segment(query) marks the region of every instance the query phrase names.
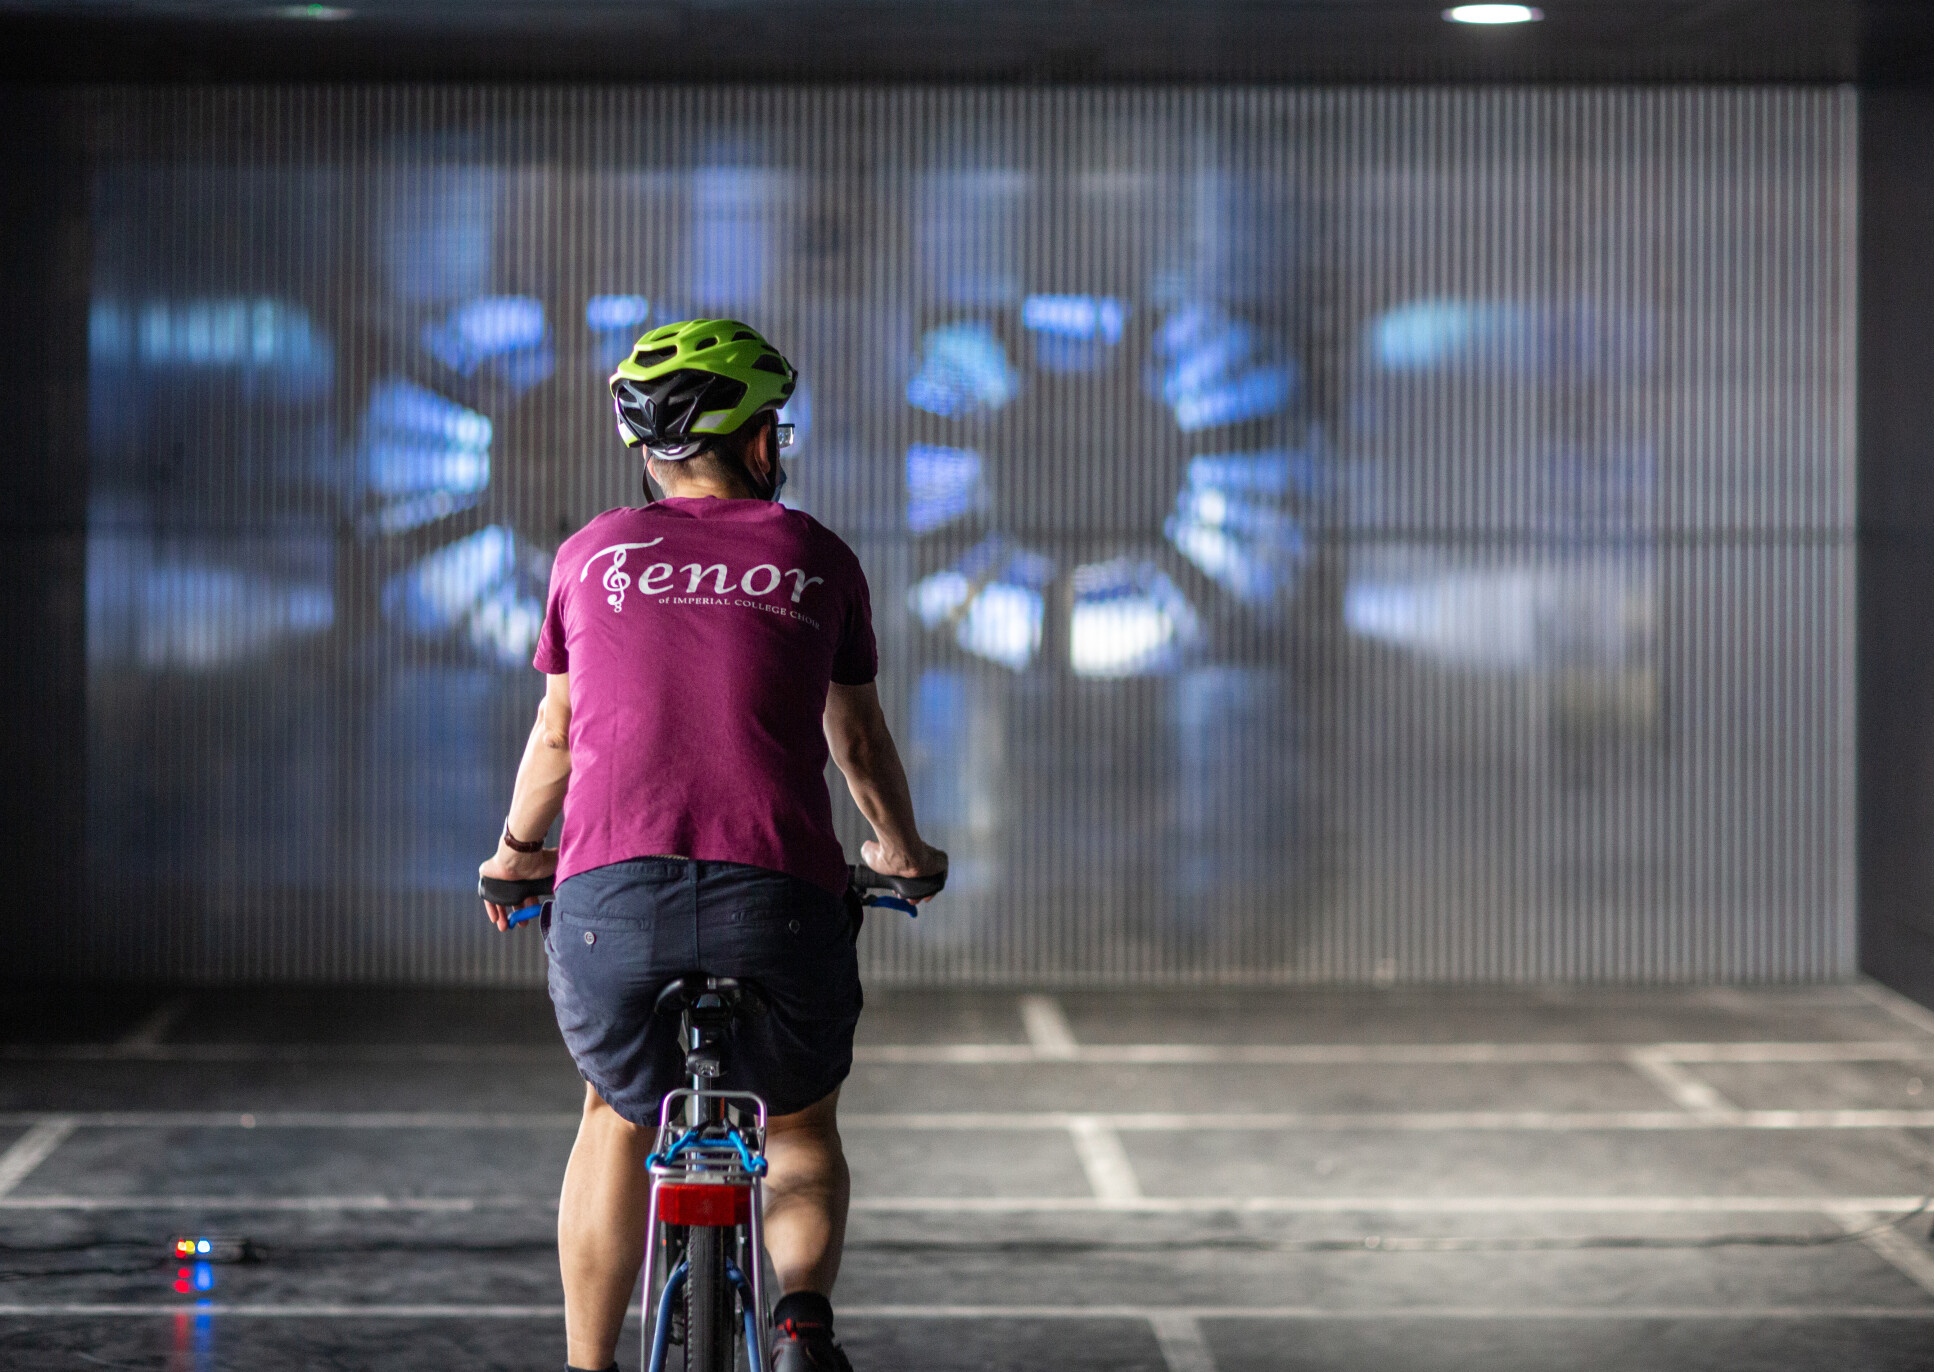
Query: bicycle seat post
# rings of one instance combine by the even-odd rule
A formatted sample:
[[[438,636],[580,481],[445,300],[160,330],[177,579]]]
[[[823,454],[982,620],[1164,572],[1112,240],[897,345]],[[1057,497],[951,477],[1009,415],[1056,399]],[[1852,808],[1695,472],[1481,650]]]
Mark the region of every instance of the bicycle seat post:
[[[682,1038],[687,1048],[685,1063],[694,1092],[714,1090],[723,1070],[724,1041],[734,1013],[732,998],[708,991],[689,1001],[681,1017]],[[723,1103],[711,1097],[693,1097],[693,1125],[725,1117]]]

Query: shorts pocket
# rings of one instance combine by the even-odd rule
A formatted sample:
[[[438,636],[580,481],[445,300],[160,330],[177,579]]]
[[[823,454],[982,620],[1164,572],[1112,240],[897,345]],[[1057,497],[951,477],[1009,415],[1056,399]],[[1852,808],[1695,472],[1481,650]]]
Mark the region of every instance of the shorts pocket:
[[[635,859],[576,874],[558,888],[554,905],[554,918],[559,924],[584,929],[617,931],[647,929],[655,925],[667,911],[675,911],[682,893],[688,897],[688,863],[665,859]]]

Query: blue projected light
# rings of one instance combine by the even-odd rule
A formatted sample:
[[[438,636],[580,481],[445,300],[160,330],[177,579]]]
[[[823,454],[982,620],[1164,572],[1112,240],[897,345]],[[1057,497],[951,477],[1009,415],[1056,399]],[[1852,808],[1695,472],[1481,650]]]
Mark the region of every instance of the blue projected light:
[[[1459,356],[1486,327],[1486,312],[1468,302],[1445,299],[1425,299],[1392,308],[1374,320],[1370,327],[1370,350],[1380,365],[1391,371],[1417,371],[1439,366]]]
[[[1164,532],[1178,551],[1239,600],[1251,604],[1267,603],[1289,595],[1309,552],[1300,521],[1281,502],[1293,496],[1309,499],[1320,493],[1321,474],[1310,455],[1282,450],[1257,452],[1196,457],[1190,460],[1186,484],[1177,496],[1176,511],[1165,523]]]
[[[983,410],[999,410],[1019,394],[1020,377],[1010,364],[1004,347],[988,325],[969,322],[943,326],[930,330],[923,339],[923,359],[920,368],[907,385],[907,400],[912,406],[940,416],[958,418]]]
[[[1171,673],[1203,639],[1199,616],[1175,583],[1150,561],[1123,558],[1077,567],[1071,576],[1074,599],[1070,622],[1070,666],[1077,675],[1112,678]]]
[[[1192,304],[1173,312],[1154,335],[1151,390],[1170,406],[1182,431],[1189,432],[1265,417],[1287,409],[1296,392],[1297,369],[1263,333],[1212,305]]]
[[[1128,311],[1126,304],[1114,298],[1079,295],[1036,295],[1025,298],[1022,309],[1022,324],[1033,336],[1035,363],[1045,370],[1062,374],[1098,371],[1109,359],[1109,351],[1121,342]]]
[[[1025,670],[1039,652],[1045,615],[1044,588],[1053,581],[1057,569],[1052,559],[1017,546],[996,534],[969,551],[955,567],[923,578],[909,591],[910,608],[929,630],[953,625],[955,640],[963,650],[1016,671]]]
[[[1368,357],[1380,371],[1397,375],[1482,372],[1572,376],[1591,373],[1626,375],[1650,366],[1656,348],[1656,320],[1651,312],[1585,299],[1541,303],[1506,299],[1427,297],[1400,303],[1373,318],[1366,327],[1365,346]]]
[[[527,664],[543,621],[544,605],[536,592],[543,576],[542,558],[522,547],[511,529],[492,525],[424,557],[411,568],[390,578],[383,587],[382,604],[385,615],[402,627],[424,638],[459,633],[481,654],[510,667]]]
[[[1343,596],[1344,626],[1353,634],[1408,649],[1446,663],[1469,668],[1524,671],[1538,663],[1540,604],[1549,599],[1549,574],[1527,566],[1453,570],[1447,569],[1392,576],[1354,574]]]
[[[87,543],[86,592],[87,654],[91,665],[132,664],[145,671],[206,671],[224,668],[268,653],[285,642],[326,631],[336,623],[330,546],[320,541],[266,536],[258,543],[226,539],[157,541],[147,534],[131,537],[108,521],[113,502],[95,502],[96,529]]]
[[[490,482],[491,420],[412,382],[392,378],[375,386],[365,413],[358,457],[358,475],[364,486],[382,502],[372,521],[378,532],[393,535],[474,505]]]
[[[612,294],[592,297],[585,306],[585,325],[596,337],[592,360],[594,368],[601,374],[607,374],[629,355],[651,316],[651,302],[645,297],[633,294]]]
[[[302,307],[269,297],[225,297],[148,302],[135,309],[106,298],[94,300],[89,312],[89,356],[96,364],[153,368],[230,369],[245,377],[260,376],[268,380],[278,394],[295,400],[326,393],[334,378],[334,350]]]
[[[1026,329],[1073,339],[1092,340],[1112,345],[1120,342],[1128,311],[1122,302],[1112,298],[1075,295],[1036,295],[1027,297],[1023,304],[1022,322]]]
[[[586,327],[594,332],[633,331],[645,324],[650,316],[650,301],[644,296],[627,294],[596,295],[587,301],[585,308]]]
[[[913,534],[926,534],[966,515],[984,509],[988,498],[982,456],[974,450],[916,443],[906,453],[907,526]]]
[[[514,391],[523,391],[549,378],[555,368],[542,303],[531,297],[505,296],[475,299],[458,306],[444,320],[426,325],[419,339],[426,350],[457,373],[470,378],[487,367],[491,376]]]

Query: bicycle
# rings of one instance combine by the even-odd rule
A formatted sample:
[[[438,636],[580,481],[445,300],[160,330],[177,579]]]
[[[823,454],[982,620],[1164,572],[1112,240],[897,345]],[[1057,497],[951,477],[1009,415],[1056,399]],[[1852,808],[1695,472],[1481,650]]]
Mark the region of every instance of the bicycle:
[[[684,1372],[734,1372],[742,1349],[747,1372],[765,1372],[771,1332],[763,1240],[763,1191],[767,1106],[755,1092],[719,1091],[708,1085],[723,1075],[730,1028],[738,1018],[764,1011],[765,998],[756,983],[691,971],[671,980],[657,993],[654,1014],[678,1013],[690,1085],[668,1092],[661,1100],[653,1149],[645,1164],[652,1177],[640,1312],[644,1330],[644,1372],[668,1372],[671,1347],[682,1348]],[[939,893],[947,875],[897,879],[853,865],[847,897],[851,933],[856,939],[867,907],[918,913],[913,901]],[[492,903],[511,907],[512,926],[537,917],[551,906],[552,880],[510,881],[479,877],[478,894]],[[541,904],[517,908],[535,897]]]

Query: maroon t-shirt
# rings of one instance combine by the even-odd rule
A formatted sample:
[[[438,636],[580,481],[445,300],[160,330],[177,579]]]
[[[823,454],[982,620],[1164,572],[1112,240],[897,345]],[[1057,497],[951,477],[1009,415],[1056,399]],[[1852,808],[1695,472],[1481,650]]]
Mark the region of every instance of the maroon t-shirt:
[[[570,674],[572,768],[565,805],[558,880],[613,862],[659,854],[739,862],[788,873],[837,893],[846,889],[845,859],[835,834],[824,770],[829,755],[821,724],[829,683],[864,684],[878,668],[867,583],[856,557],[843,541],[806,514],[760,500],[695,498],[606,511],[565,542],[557,553],[534,664],[541,672]]]

